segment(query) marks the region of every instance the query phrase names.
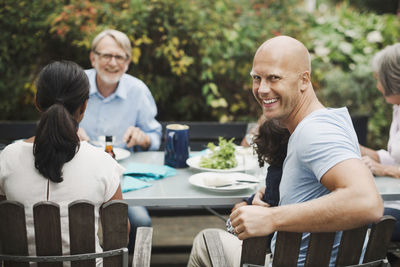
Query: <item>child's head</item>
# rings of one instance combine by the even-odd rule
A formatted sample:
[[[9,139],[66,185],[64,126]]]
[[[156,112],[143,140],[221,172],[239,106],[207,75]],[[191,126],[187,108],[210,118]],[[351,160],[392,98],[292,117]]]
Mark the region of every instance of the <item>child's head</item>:
[[[275,120],[268,120],[263,122],[260,126],[258,135],[256,135],[254,142],[256,144],[255,149],[258,155],[258,159],[260,167],[264,166],[264,161],[273,166],[282,166],[285,158],[286,157],[288,140],[290,136],[290,134],[288,130],[279,124],[279,122]]]

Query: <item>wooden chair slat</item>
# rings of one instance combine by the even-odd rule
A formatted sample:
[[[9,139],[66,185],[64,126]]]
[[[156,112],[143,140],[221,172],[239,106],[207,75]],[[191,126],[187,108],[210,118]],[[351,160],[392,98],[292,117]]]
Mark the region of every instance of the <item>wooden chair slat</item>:
[[[113,200],[103,205],[101,212],[101,218],[103,234],[103,249],[108,250],[117,249],[122,247],[127,246],[128,240],[127,226],[128,222],[128,206],[125,202],[118,200]],[[114,257],[105,258],[103,262],[103,267],[110,267],[121,266],[121,257],[116,256]]]
[[[273,267],[288,267],[295,266],[297,267],[298,255],[300,248],[302,233],[288,232],[278,232],[277,235],[275,248],[273,262]]]
[[[225,256],[223,249],[222,241],[221,241],[218,233],[219,232],[210,230],[211,231],[204,231],[203,236],[206,246],[210,259],[211,263],[213,267],[228,267],[228,262]]]
[[[153,228],[149,227],[138,227],[136,232],[135,249],[134,253],[133,258],[132,266],[135,267],[150,266],[151,252],[152,238],[153,232]]]
[[[58,204],[51,202],[44,201],[36,204],[33,207],[34,224],[35,232],[36,254],[39,256],[55,256],[62,255],[62,241],[61,236],[60,213],[60,209]],[[55,262],[53,263],[38,263],[38,267],[62,267],[62,262]]]
[[[366,263],[385,258],[387,250],[389,246],[390,241],[396,220],[394,217],[386,215],[381,218],[379,222],[373,225],[370,234],[368,243],[364,257],[363,263]]]
[[[368,227],[367,225],[353,229],[343,231],[341,240],[336,261],[336,266],[342,266],[353,265],[358,263],[361,255],[364,242],[366,234]]]
[[[311,233],[310,236],[307,252],[305,263],[305,266],[329,266],[332,248],[335,238],[336,232],[321,232],[317,233]]]
[[[69,204],[68,208],[69,224],[70,246],[70,255],[78,254],[91,253],[95,252],[95,222],[94,205],[88,201],[76,201]],[[71,267],[95,267],[96,260],[92,259],[93,260],[73,261],[71,263]]]
[[[240,266],[241,266],[245,263],[247,263],[259,265],[264,265],[265,261],[265,257],[267,252],[269,249],[268,242],[271,238],[271,236],[265,236],[263,237],[258,237],[250,238],[243,240]]]
[[[2,249],[0,253],[11,255],[28,255],[27,233],[25,219],[25,212],[24,207],[21,203],[13,201],[2,201],[0,204],[0,239],[2,243]],[[12,262],[6,261],[4,263],[5,267],[29,267],[29,263],[25,262]]]

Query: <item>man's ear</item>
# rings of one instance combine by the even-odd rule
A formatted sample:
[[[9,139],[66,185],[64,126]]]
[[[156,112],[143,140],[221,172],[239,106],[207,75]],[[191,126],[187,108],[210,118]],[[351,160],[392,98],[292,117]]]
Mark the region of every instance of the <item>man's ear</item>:
[[[126,73],[129,67],[131,61],[130,57],[126,63],[124,73]]]
[[[92,67],[95,68],[95,63],[94,65],[95,61],[95,57],[94,59],[95,56],[93,52],[91,51],[90,50],[90,55],[89,56],[91,63]]]
[[[310,81],[311,83],[310,75],[309,71],[306,71],[302,73],[300,79],[300,88],[301,92],[304,92],[309,86]]]

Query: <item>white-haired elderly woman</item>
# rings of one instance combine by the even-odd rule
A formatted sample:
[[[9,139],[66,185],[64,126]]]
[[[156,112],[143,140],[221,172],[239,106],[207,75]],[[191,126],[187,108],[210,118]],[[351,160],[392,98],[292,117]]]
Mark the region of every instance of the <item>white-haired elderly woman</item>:
[[[377,151],[361,146],[361,152],[364,157],[364,161],[375,175],[384,176],[400,177],[400,93],[400,43],[389,46],[376,54],[372,61],[372,66],[374,74],[377,79],[377,88],[384,96],[386,102],[393,105],[393,115],[387,151],[382,149]]]
[[[400,43],[386,47],[375,55],[372,61],[372,66],[374,74],[377,79],[377,88],[383,95],[386,102],[393,105],[393,114],[387,150],[380,150],[376,151],[366,147],[360,146],[363,160],[374,174],[380,176],[388,176],[400,178]],[[392,236],[392,240],[400,241],[400,201],[390,201],[385,203],[385,214],[391,215],[397,218],[397,222]]]

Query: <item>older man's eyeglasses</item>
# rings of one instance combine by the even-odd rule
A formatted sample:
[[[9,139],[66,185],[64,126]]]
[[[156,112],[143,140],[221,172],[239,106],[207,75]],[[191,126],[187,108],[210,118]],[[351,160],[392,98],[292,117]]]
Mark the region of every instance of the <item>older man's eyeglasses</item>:
[[[114,59],[115,57],[115,61],[120,64],[125,63],[128,59],[128,57],[127,56],[117,55],[108,54],[106,53],[104,54],[94,50],[93,52],[98,56],[101,61],[105,63],[111,61],[113,57]]]

